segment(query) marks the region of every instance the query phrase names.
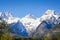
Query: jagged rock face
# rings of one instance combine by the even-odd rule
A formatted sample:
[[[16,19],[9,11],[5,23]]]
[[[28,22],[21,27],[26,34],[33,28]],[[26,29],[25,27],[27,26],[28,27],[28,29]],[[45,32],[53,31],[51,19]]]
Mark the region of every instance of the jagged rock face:
[[[37,37],[36,36],[38,37],[41,36],[44,36],[45,33],[49,31],[52,27],[53,25],[46,22],[47,21],[42,21],[42,22],[37,28],[33,36]]]
[[[56,26],[50,30],[53,32],[60,32],[60,24],[56,24],[58,25],[54,25]]]
[[[56,38],[59,37],[60,37],[60,24],[58,24],[53,27],[55,28],[53,28],[44,35],[47,37],[51,37],[55,36]]]
[[[6,22],[7,22],[7,24],[15,23],[19,20],[21,19],[13,16],[12,15],[10,12],[6,12],[4,13],[0,12],[0,20],[2,20]]]

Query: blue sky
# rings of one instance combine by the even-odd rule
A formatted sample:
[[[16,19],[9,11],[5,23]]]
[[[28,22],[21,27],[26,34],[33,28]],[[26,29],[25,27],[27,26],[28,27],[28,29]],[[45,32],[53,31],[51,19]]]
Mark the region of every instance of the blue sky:
[[[44,12],[49,9],[52,9],[59,13],[60,13],[60,0],[0,0],[0,12],[7,12],[7,11],[11,12],[13,16],[20,17],[21,18],[28,14],[30,14],[30,13],[36,16],[37,17],[41,17],[39,16],[43,15]]]

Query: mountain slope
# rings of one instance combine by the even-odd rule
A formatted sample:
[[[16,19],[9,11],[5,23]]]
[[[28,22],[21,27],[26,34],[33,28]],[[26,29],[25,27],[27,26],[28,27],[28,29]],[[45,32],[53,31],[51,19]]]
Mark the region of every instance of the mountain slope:
[[[47,32],[57,24],[59,24],[60,19],[58,22],[59,17],[58,14],[54,14],[56,13],[52,10],[48,10],[47,9],[46,14],[43,15],[40,19],[41,22],[36,29],[36,30],[33,34],[32,33],[33,37],[45,36],[43,35]]]
[[[18,22],[10,26],[9,30],[14,32],[10,32],[12,33],[25,37],[29,36],[28,35],[28,33],[26,31],[25,27],[23,25],[19,20]]]
[[[58,24],[53,27],[55,28],[53,28],[45,34],[45,37],[49,38],[47,37],[52,38],[55,39],[53,38],[60,40],[60,24]]]

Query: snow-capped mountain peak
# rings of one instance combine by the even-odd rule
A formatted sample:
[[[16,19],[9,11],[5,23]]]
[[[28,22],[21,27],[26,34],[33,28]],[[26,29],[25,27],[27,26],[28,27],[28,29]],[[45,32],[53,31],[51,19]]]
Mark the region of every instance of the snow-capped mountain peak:
[[[30,24],[35,22],[36,18],[34,15],[30,14],[27,15],[21,19],[21,21],[25,26],[29,26]]]
[[[9,16],[9,19],[13,18],[12,14],[10,12],[6,12],[5,14],[8,18]]]
[[[55,10],[49,10],[49,9],[44,13],[47,15],[54,15],[55,14]]]
[[[11,15],[12,14],[8,12],[4,13],[0,12],[0,18],[5,19],[12,19],[14,17]]]
[[[41,21],[45,20],[49,20],[50,18],[54,16],[57,20],[58,18],[58,14],[53,10],[47,10],[44,15],[43,14],[40,18]]]
[[[10,12],[6,12],[4,13],[0,12],[0,20],[2,20],[8,23],[9,24],[17,22],[19,20],[21,19],[17,17],[13,17],[11,13]]]

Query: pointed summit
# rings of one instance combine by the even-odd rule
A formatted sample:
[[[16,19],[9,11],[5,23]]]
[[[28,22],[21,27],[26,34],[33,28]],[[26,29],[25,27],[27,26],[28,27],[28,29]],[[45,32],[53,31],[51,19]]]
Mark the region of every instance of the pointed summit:
[[[33,17],[35,15],[29,14],[24,17]]]
[[[36,17],[34,15],[30,14],[29,14],[25,16],[25,18],[29,18],[36,19]]]
[[[54,15],[55,13],[55,11],[53,10],[49,10],[49,9],[44,13],[47,15],[51,15],[49,14]]]
[[[12,12],[6,12],[5,15],[9,17],[13,17],[11,13]]]

